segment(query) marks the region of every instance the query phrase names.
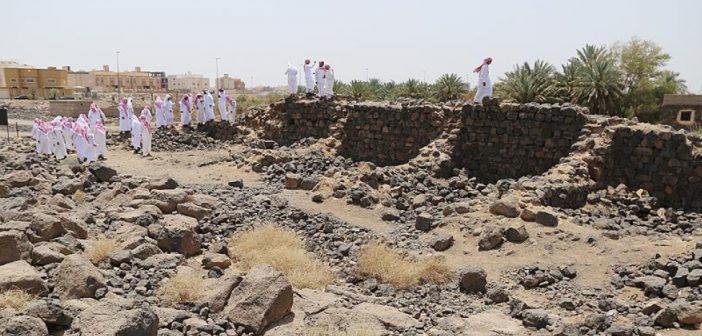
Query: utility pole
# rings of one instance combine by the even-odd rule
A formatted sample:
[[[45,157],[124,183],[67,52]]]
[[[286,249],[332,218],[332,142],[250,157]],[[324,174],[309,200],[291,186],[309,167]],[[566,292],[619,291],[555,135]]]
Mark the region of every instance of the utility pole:
[[[119,57],[120,51],[116,51],[117,65],[117,77],[118,95],[121,94],[120,78],[119,61]]]
[[[218,70],[218,62],[220,59],[221,58],[216,58],[216,71],[215,86],[215,90],[216,90],[220,87],[218,81],[219,81]]]

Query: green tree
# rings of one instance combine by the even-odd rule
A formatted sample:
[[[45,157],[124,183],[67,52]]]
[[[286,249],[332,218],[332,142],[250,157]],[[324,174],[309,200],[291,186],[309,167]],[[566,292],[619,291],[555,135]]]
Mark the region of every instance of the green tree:
[[[365,100],[372,99],[374,95],[368,82],[359,80],[352,80],[347,88],[347,93],[357,99]]]
[[[334,80],[334,85],[333,90],[335,94],[343,93],[347,93],[348,91],[348,84],[345,83],[339,80]]]
[[[597,114],[620,115],[622,112],[621,105],[624,94],[624,84],[623,75],[615,62],[614,55],[604,47],[596,47],[592,45],[586,45],[584,48],[577,51],[577,57],[571,61],[576,62],[577,72],[577,80],[573,100],[578,104],[589,107],[591,112]]]
[[[576,86],[578,81],[578,63],[573,60],[569,60],[565,65],[561,65],[561,72],[555,72],[554,77],[557,92],[556,95],[563,101],[568,102],[572,102],[574,98]]]
[[[505,73],[505,78],[501,80],[501,84],[498,91],[508,98],[521,103],[534,102],[550,102],[555,100],[557,89],[554,78],[555,68],[543,60],[536,60],[532,66],[526,62],[521,65],[514,66],[513,70]]]
[[[433,86],[434,96],[437,100],[444,102],[461,98],[465,93],[467,89],[466,84],[462,81],[461,77],[455,74],[444,74],[439,78]]]
[[[429,98],[430,88],[428,84],[414,79],[409,79],[402,83],[398,91],[398,97],[417,98],[425,99]]]
[[[379,91],[377,95],[378,100],[379,99],[386,100],[392,100],[396,98],[398,93],[399,87],[399,86],[396,82],[392,81],[383,83],[382,82],[382,86]]]

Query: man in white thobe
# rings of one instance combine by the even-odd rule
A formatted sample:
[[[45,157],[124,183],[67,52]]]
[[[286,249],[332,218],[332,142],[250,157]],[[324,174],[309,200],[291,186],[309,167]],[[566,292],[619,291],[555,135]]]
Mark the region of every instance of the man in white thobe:
[[[218,100],[218,108],[220,112],[222,122],[225,122],[229,120],[229,114],[227,108],[227,95],[224,89],[220,87],[219,91]]]
[[[166,95],[165,98],[164,106],[165,126],[167,127],[171,126],[174,122],[173,117],[173,106],[174,104],[170,95]]]
[[[210,91],[206,90],[204,90],[205,95],[204,96],[205,105],[206,113],[206,117],[205,122],[216,119],[215,118],[214,107],[214,100],[212,95]]]
[[[129,120],[131,120],[131,117],[134,116],[134,108],[132,102],[132,97],[128,97],[127,102],[127,112]]]
[[[204,123],[206,120],[206,116],[204,99],[202,95],[203,94],[198,94],[195,98],[196,118],[197,123],[200,124]]]
[[[154,104],[156,119],[156,128],[161,128],[165,126],[166,125],[164,103],[160,96],[157,96],[156,101],[155,99]]]
[[[141,149],[142,125],[140,121],[136,116],[132,115],[131,122],[131,144],[134,150],[134,153],[139,153]]]
[[[297,84],[298,78],[297,80],[298,70],[290,63],[288,63],[288,67],[285,73],[287,75],[288,85],[288,91],[291,96],[296,94],[297,90]]]
[[[475,103],[482,104],[483,98],[487,96],[487,97],[491,97],[493,94],[493,88],[489,76],[489,66],[492,62],[492,57],[488,57],[483,60],[482,64],[474,69],[474,72],[479,74],[478,85],[476,94],[474,100]]]
[[[191,107],[190,96],[186,94],[182,97],[180,101],[180,105],[181,123],[182,127],[190,127],[191,117]]]
[[[105,117],[104,113],[100,110],[96,103],[93,102],[90,107],[90,109],[87,116],[88,120],[89,126],[94,133],[97,121],[103,121],[104,123]]]
[[[324,93],[325,81],[325,75],[326,73],[324,67],[324,61],[320,61],[319,63],[319,67],[317,68],[315,72],[315,76],[318,93],[318,97],[323,97]]]
[[[120,120],[119,121],[119,128],[121,133],[129,132],[131,128],[131,119],[128,112],[128,102],[126,98],[123,98],[121,102],[120,102],[118,106],[119,116]]]
[[[328,99],[332,98],[334,94],[333,90],[335,77],[334,76],[334,71],[329,64],[325,65],[325,80],[324,78],[325,84],[324,97]]]
[[[228,96],[227,94],[227,103],[230,109],[229,114],[229,121],[232,125],[236,124],[236,101],[234,97],[232,96]]]
[[[141,148],[143,156],[150,156],[152,135],[151,132],[150,123],[143,114],[139,119],[141,123],[141,138],[142,144]]]
[[[315,85],[314,77],[313,76],[312,71],[316,62],[316,60],[313,64],[309,59],[306,59],[303,68],[305,78],[305,82],[306,94],[308,96],[312,95]]]

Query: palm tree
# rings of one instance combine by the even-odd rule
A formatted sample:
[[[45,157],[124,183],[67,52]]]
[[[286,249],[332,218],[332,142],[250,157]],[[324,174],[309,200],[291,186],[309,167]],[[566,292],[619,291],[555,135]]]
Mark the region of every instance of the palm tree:
[[[665,93],[676,94],[684,94],[688,92],[688,89],[686,84],[686,80],[680,78],[680,73],[673,71],[668,70],[664,70],[659,73],[657,83],[658,87],[662,89]]]
[[[348,89],[348,84],[345,83],[339,80],[335,80],[334,83],[333,91],[338,94],[339,93],[347,93]]]
[[[455,74],[444,74],[437,80],[433,87],[434,91],[434,96],[440,101],[448,101],[457,99],[463,95],[466,91],[466,85],[462,81],[461,77]]]
[[[364,81],[356,80],[352,80],[349,85],[347,89],[349,94],[355,98],[358,99],[364,100],[372,98],[373,94],[370,87],[368,82]]]
[[[569,102],[573,101],[575,89],[577,84],[578,76],[578,63],[574,60],[570,59],[565,65],[561,65],[561,72],[556,72],[554,75],[555,84],[557,89],[557,94],[561,100]]]
[[[428,98],[429,94],[429,85],[423,82],[419,81],[415,79],[408,79],[407,81],[401,84],[399,89],[398,96],[402,97],[417,98]]]
[[[573,97],[576,103],[589,107],[592,113],[601,114],[617,115],[622,113],[621,109],[621,105],[624,94],[624,82],[623,73],[617,68],[614,56],[603,47],[596,47],[591,45],[587,45],[582,49],[577,51],[577,57],[572,61],[576,63],[577,71],[577,79]]]
[[[389,82],[382,83],[382,87],[380,89],[377,94],[377,97],[380,99],[387,100],[391,100],[395,98],[396,98],[398,91],[399,87],[400,86],[393,81],[391,81]]]
[[[597,114],[601,114],[616,115],[621,114],[621,104],[623,97],[624,84],[622,74],[612,61],[608,60],[595,60],[597,61],[587,62],[580,68],[577,85],[574,96],[576,103],[589,107],[591,112]]]
[[[506,73],[500,88],[509,98],[521,103],[534,102],[549,102],[557,100],[556,95],[557,90],[554,79],[555,67],[542,60],[538,60],[534,62],[533,66],[526,62],[521,65],[516,65],[512,71]]]

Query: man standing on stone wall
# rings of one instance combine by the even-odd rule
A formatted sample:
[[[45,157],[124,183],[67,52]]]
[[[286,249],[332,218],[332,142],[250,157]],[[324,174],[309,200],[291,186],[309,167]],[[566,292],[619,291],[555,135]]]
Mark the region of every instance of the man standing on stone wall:
[[[315,74],[316,83],[318,92],[318,97],[322,98],[325,92],[324,87],[325,89],[325,84],[326,72],[324,68],[324,61],[319,61],[319,66],[316,71]]]
[[[313,64],[309,59],[306,59],[304,63],[304,71],[306,91],[306,95],[308,98],[313,95],[312,91],[313,92],[315,84],[314,78],[312,74],[312,72],[313,68],[316,63],[316,60]]]
[[[490,98],[493,94],[493,88],[489,76],[489,66],[492,62],[492,57],[488,57],[483,60],[481,65],[475,68],[473,72],[479,74],[478,85],[477,91],[474,100],[475,103],[481,104],[484,97],[488,96]]]

